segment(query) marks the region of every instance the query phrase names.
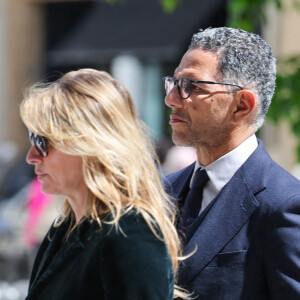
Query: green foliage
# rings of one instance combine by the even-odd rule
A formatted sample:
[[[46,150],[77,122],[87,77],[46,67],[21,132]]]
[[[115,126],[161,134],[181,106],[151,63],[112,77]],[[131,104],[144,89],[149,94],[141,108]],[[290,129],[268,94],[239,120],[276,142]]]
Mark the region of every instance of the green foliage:
[[[290,125],[292,132],[294,133],[298,140],[297,152],[298,162],[300,162],[300,83],[300,55],[278,61],[278,67],[279,71],[277,75],[277,85],[276,92],[274,96],[268,113],[267,118],[272,121],[276,124],[282,120],[287,120]]]
[[[160,0],[162,6],[164,11],[167,13],[172,13],[181,2],[181,0]]]
[[[261,22],[266,22],[265,8],[268,3],[272,3],[276,5],[279,10],[282,6],[281,0],[232,0],[227,3],[228,22],[227,26],[235,28],[240,28],[245,30],[255,32]]]
[[[277,87],[266,119],[273,121],[275,124],[283,120],[287,120],[290,125],[292,131],[298,139],[297,156],[300,163],[300,80],[300,55],[287,58],[282,58],[278,60],[278,71],[276,83]],[[278,9],[300,9],[300,0],[293,0],[290,7],[283,6],[283,0],[232,0],[228,2],[228,26],[243,29],[249,31],[255,32],[259,26],[267,22],[266,13],[266,4],[274,5]]]
[[[183,0],[156,0],[159,1],[161,5],[163,10],[167,13],[172,13],[176,8],[182,1]],[[110,4],[123,3],[126,1],[131,1],[129,0],[103,0],[106,2]]]

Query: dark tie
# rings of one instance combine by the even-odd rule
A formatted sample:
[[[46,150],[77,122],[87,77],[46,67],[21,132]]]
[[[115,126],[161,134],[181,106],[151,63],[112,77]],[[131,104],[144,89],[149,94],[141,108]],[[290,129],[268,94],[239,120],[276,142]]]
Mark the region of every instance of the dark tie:
[[[187,195],[181,212],[180,217],[179,225],[184,232],[187,227],[192,224],[194,220],[198,217],[202,203],[203,189],[209,178],[205,170],[199,168],[196,172],[194,177],[192,183],[191,187]]]

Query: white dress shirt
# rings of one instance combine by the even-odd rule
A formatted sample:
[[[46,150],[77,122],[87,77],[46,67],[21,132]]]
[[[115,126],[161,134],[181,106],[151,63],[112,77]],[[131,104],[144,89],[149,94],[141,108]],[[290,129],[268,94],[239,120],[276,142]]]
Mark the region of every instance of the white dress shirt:
[[[258,144],[255,134],[254,134],[237,147],[223,156],[219,158],[204,168],[197,159],[194,171],[191,179],[190,186],[194,177],[195,171],[199,168],[205,169],[210,179],[204,188],[203,193],[202,204],[201,209],[199,213],[203,211],[209,204],[218,194],[221,190],[229,181],[233,176],[234,174],[257,148]]]

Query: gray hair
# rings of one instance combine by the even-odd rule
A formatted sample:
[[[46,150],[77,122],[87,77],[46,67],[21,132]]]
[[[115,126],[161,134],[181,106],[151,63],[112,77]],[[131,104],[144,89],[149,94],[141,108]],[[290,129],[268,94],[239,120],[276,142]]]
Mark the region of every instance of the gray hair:
[[[262,39],[259,35],[247,32],[243,30],[224,27],[218,28],[209,28],[203,31],[202,30],[193,35],[189,50],[198,49],[198,48],[215,53],[219,60],[218,79],[242,86],[253,90],[259,101],[258,111],[253,124],[257,129],[262,126],[266,114],[268,110],[275,90],[276,72],[276,60],[268,43]]]

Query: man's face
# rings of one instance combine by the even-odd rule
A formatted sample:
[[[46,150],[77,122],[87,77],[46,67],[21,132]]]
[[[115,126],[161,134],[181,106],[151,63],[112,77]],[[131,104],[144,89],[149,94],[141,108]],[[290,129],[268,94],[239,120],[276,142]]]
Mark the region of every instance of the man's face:
[[[181,99],[176,85],[165,98],[165,104],[173,109],[169,120],[173,130],[172,140],[176,144],[182,146],[191,146],[197,148],[201,148],[212,149],[216,147],[222,147],[225,141],[229,138],[231,130],[230,125],[230,119],[232,108],[232,94],[230,94],[224,85],[215,84],[198,84],[196,83],[191,85],[191,93],[188,99]],[[176,70],[174,76],[176,79],[185,78],[196,80],[219,82],[216,76],[218,65],[218,59],[213,53],[199,49],[195,49],[187,52],[183,57],[180,64]]]

